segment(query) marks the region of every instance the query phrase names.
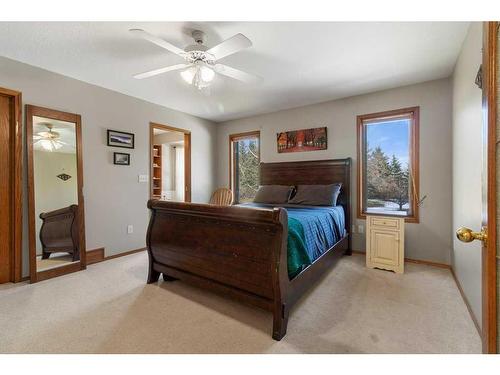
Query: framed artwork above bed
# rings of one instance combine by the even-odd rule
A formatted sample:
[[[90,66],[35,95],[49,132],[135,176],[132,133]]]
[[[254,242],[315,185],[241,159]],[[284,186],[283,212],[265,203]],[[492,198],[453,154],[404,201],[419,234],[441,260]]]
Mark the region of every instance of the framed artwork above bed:
[[[316,128],[303,129],[283,132],[277,134],[277,147],[278,153],[301,152],[310,151],[327,150],[327,127],[320,127]]]

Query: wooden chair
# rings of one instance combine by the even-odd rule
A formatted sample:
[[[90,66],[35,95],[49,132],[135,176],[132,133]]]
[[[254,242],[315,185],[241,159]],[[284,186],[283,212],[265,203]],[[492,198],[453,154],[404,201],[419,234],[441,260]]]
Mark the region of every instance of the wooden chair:
[[[227,188],[217,188],[212,195],[210,200],[210,204],[214,205],[223,206],[228,206],[232,205],[233,201],[233,194],[231,190]]]

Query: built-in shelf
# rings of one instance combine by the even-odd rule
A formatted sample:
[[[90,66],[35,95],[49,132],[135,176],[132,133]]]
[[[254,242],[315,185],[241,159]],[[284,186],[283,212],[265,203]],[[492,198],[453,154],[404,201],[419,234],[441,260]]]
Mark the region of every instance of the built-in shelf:
[[[161,198],[162,186],[162,145],[158,145],[154,144],[152,152],[153,156],[152,165],[152,190],[151,195],[155,198]]]

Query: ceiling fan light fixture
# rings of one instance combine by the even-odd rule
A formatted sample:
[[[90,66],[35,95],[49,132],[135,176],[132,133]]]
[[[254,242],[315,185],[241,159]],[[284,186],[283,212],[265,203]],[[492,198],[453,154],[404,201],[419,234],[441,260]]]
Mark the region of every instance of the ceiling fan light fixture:
[[[200,69],[202,81],[209,82],[213,81],[214,77],[215,77],[215,73],[213,69],[208,67],[209,66],[202,66]]]
[[[186,83],[191,84],[193,83],[193,80],[196,74],[196,70],[197,70],[195,66],[190,66],[190,67],[186,69],[180,73],[181,77],[183,78]]]
[[[38,124],[47,127],[48,131],[39,132],[34,137],[35,141],[34,144],[38,144],[45,150],[51,152],[55,151],[63,147],[64,143],[59,140],[60,136],[58,132],[52,130],[54,126],[50,123],[44,123],[42,122]]]
[[[185,82],[192,85],[201,90],[202,89],[208,87],[215,77],[215,71],[204,63],[200,61],[197,61],[191,66],[180,73],[181,76]]]
[[[43,139],[38,141],[42,147],[44,149],[47,151],[52,152],[61,148],[62,146],[63,145],[59,142],[54,140],[44,139]]]
[[[217,73],[245,83],[255,83],[261,78],[246,72],[218,63],[219,60],[233,54],[252,46],[252,42],[244,35],[239,33],[210,48],[205,45],[206,36],[201,30],[195,30],[191,33],[196,44],[190,45],[183,49],[179,48],[164,40],[146,32],[140,29],[131,29],[130,31],[136,35],[173,53],[183,59],[186,63],[168,66],[134,75],[133,77],[137,79],[149,78],[157,75],[173,71],[179,71],[182,78],[185,82],[196,87],[200,90],[209,86],[214,79]]]

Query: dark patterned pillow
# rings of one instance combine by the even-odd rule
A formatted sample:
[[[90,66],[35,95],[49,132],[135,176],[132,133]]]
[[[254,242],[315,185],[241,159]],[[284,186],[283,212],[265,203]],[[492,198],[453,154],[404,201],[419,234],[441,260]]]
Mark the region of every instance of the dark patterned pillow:
[[[287,203],[294,188],[293,186],[279,185],[264,185],[259,187],[257,193],[253,201],[256,203],[260,203],[279,204]]]
[[[287,202],[291,204],[296,204],[318,206],[336,206],[338,196],[340,192],[341,187],[342,183],[335,183],[337,184],[325,185],[298,185],[296,193],[293,198]]]

